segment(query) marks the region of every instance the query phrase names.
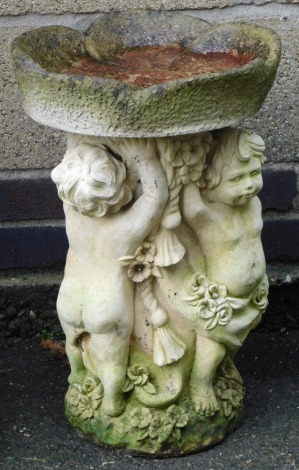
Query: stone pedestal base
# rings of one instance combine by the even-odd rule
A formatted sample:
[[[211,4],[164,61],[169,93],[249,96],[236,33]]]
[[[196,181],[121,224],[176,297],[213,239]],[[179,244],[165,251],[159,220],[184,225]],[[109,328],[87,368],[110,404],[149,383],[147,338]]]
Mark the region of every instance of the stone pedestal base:
[[[150,357],[137,350],[132,350],[130,355],[132,363],[128,369],[128,373],[137,384],[142,377],[145,384],[136,385],[128,378],[128,388],[134,387],[125,393],[126,403],[126,409],[120,416],[114,417],[107,416],[101,409],[101,402],[105,391],[97,378],[88,374],[82,383],[70,386],[66,396],[66,416],[70,423],[78,432],[80,436],[89,439],[98,444],[124,448],[134,454],[143,454],[155,457],[172,457],[199,451],[219,443],[229,434],[236,430],[240,424],[242,416],[242,400],[244,393],[241,380],[231,361],[227,365],[226,371],[223,366],[215,378],[214,386],[220,405],[220,409],[215,415],[208,417],[196,412],[190,397],[188,386],[190,370],[190,360],[194,351],[188,351],[187,356],[179,361],[176,366],[170,365],[162,369],[153,365]]]
[[[102,444],[126,448],[133,452],[159,456],[178,455],[199,450],[218,443],[240,423],[244,391],[241,378],[233,363],[233,358],[250,331],[259,321],[267,305],[268,282],[265,273],[265,263],[260,237],[262,226],[260,202],[256,196],[262,185],[261,172],[264,144],[260,137],[241,130],[225,129],[213,133],[205,132],[194,135],[154,139],[115,139],[69,134],[67,152],[61,164],[53,170],[52,176],[64,205],[69,246],[64,279],[59,292],[57,307],[60,320],[66,335],[66,348],[71,367],[66,403],[66,414],[70,423],[84,435]]]

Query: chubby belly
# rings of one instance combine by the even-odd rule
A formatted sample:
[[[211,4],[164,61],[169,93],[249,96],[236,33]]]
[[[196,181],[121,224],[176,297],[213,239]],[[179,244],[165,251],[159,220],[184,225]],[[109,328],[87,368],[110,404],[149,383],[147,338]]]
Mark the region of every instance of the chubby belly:
[[[252,240],[249,242],[240,242],[237,246],[231,247],[231,249],[215,250],[207,260],[207,275],[210,280],[227,287],[229,295],[236,297],[241,297],[249,295],[262,280],[265,274],[266,264],[262,245],[260,240]]]

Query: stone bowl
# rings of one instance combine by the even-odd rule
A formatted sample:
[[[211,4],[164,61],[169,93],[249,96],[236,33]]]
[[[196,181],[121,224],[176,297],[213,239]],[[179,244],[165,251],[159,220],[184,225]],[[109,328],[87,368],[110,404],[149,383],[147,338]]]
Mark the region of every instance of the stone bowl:
[[[273,83],[280,58],[280,42],[276,33],[269,29],[246,23],[228,23],[216,26],[191,16],[170,12],[144,11],[109,13],[99,18],[84,32],[61,26],[44,27],[27,32],[16,38],[12,46],[16,80],[18,85],[23,106],[28,115],[41,124],[76,133],[99,136],[124,137],[156,137],[181,134],[188,134],[237,124],[241,120],[249,117],[259,110]],[[193,52],[206,58],[214,54],[224,53],[249,57],[248,62],[231,68],[185,76],[143,87],[115,78],[73,72],[80,61],[89,59],[95,64],[105,64],[129,50],[146,46],[163,46],[178,43],[189,53]],[[188,73],[188,65],[184,68]]]

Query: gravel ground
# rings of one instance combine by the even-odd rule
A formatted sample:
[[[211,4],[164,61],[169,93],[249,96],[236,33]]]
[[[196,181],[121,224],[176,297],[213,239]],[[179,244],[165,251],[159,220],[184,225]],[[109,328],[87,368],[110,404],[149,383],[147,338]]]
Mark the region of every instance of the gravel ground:
[[[68,363],[55,352],[42,349],[36,338],[20,342],[12,346],[2,348],[0,363],[1,430],[0,451],[0,470],[18,469],[43,470],[66,469],[96,470],[104,468],[113,470],[140,469],[148,470],[159,469],[171,470],[186,469],[223,470],[232,469],[252,469],[256,470],[271,469],[287,470],[299,469],[299,332],[291,330],[283,333],[266,334],[262,332],[253,332],[240,352],[236,362],[243,377],[247,392],[245,405],[246,409],[242,427],[228,438],[220,445],[202,453],[176,458],[162,460],[133,457],[122,450],[107,450],[79,438],[76,433],[68,424],[65,418],[63,401],[67,386]]]
[[[37,285],[29,282],[28,285],[16,285],[2,286],[0,277],[0,347],[3,342],[10,342],[13,344],[16,338],[26,338],[35,336],[45,330],[56,335],[60,333],[61,329],[56,310],[56,302],[60,280],[58,284],[46,283],[46,279],[42,285]],[[288,283],[272,285],[270,289],[269,298],[269,307],[260,324],[258,327],[260,331],[271,333],[283,329],[299,329],[299,312],[297,306],[299,302],[299,279],[292,283]]]

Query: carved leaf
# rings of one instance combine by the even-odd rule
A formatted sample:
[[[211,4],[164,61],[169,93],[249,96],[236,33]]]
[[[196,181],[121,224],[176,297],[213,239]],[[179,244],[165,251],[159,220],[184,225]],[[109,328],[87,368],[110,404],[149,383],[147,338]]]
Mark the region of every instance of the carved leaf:
[[[223,401],[223,408],[225,416],[228,417],[232,414],[232,408],[231,404],[226,401]]]
[[[84,420],[92,418],[93,414],[93,412],[92,408],[88,408],[84,410],[81,415],[82,419],[84,419]]]
[[[134,388],[134,384],[128,379],[127,378],[124,386],[124,387],[122,391],[124,392],[122,393],[126,393],[130,391]]]
[[[158,442],[162,443],[166,441],[173,432],[174,427],[175,423],[173,420],[169,419],[169,417],[165,416],[164,415],[161,419],[161,426],[158,438]]]
[[[179,428],[177,427],[176,427],[173,432],[173,438],[179,440],[180,440],[181,436],[181,432]]]
[[[149,382],[147,383],[143,386],[143,388],[147,393],[152,394],[156,394],[157,392],[156,388],[155,387],[152,383]]]
[[[78,407],[77,407],[72,410],[72,414],[75,416],[79,416],[81,412],[80,411]]]
[[[187,302],[192,306],[196,307],[197,306],[199,302],[199,298],[195,296],[191,296],[193,297],[186,297],[185,300]]]
[[[250,300],[250,298],[243,300],[245,299],[240,299],[228,297],[227,300],[233,309],[236,310],[244,308],[247,306]]]
[[[137,434],[137,441],[141,441],[147,438],[149,434],[148,429],[144,429],[146,430],[139,431]]]
[[[217,317],[215,317],[213,318],[206,323],[205,328],[206,330],[210,330],[214,328],[217,324]]]
[[[83,395],[81,395],[80,398],[81,405],[82,404],[86,406],[88,406],[90,401],[88,397]]]
[[[123,267],[128,266],[134,261],[136,257],[135,255],[130,255],[132,256],[124,256],[119,258],[119,262]]]
[[[160,269],[159,268],[159,267],[154,265],[152,268],[151,273],[154,277],[159,278],[163,278],[163,276]]]
[[[168,164],[165,169],[167,180],[169,183],[173,181],[174,177],[174,168],[170,165]]]

